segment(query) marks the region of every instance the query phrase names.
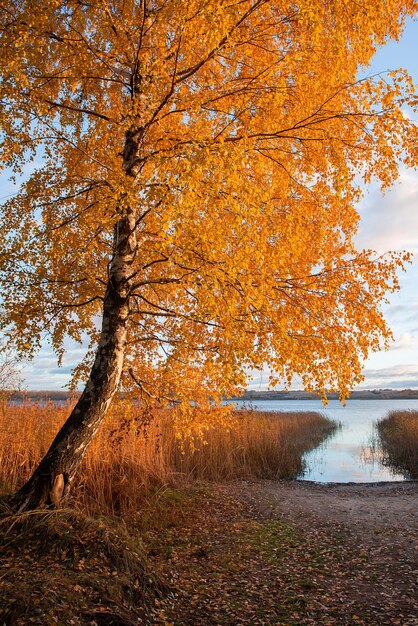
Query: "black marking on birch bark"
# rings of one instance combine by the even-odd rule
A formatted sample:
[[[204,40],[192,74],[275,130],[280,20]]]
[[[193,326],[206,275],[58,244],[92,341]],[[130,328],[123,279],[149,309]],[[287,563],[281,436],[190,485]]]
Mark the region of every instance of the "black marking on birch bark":
[[[68,494],[76,472],[90,444],[103,420],[109,405],[118,387],[122,369],[127,337],[127,323],[130,309],[129,300],[131,267],[136,251],[137,243],[134,227],[136,216],[132,210],[125,214],[117,225],[113,257],[109,271],[109,278],[103,305],[102,329],[92,369],[84,390],[69,417],[56,436],[49,449],[31,477],[11,499],[11,506],[19,512],[47,505],[57,507]]]

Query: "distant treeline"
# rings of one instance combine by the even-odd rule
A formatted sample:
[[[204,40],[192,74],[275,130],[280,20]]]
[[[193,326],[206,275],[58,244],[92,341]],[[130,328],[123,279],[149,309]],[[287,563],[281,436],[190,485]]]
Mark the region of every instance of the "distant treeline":
[[[313,394],[301,390],[293,391],[255,391],[251,390],[246,392],[242,395],[233,399],[246,401],[283,400],[305,400],[320,399],[321,395]],[[396,399],[418,399],[418,389],[406,389],[402,390],[384,389],[379,389],[375,390],[358,390],[351,393],[350,399],[363,400],[375,400],[379,399],[383,400]],[[338,399],[338,393],[329,393],[327,399]]]
[[[241,396],[233,397],[232,400],[250,401],[305,400],[320,399],[319,394],[310,394],[302,390],[290,391],[255,391],[251,390],[246,392]],[[406,389],[402,390],[384,389],[379,389],[375,390],[360,390],[352,392],[350,399],[363,400],[377,400],[404,399],[408,400],[413,399],[418,399],[418,389]],[[16,402],[30,401],[35,402],[51,401],[56,402],[64,402],[78,397],[80,393],[71,393],[67,391],[27,391],[15,392],[9,396],[9,400]],[[338,399],[338,393],[329,393],[328,399]]]
[[[24,402],[42,402],[46,401],[59,402],[65,402],[78,397],[80,394],[76,392],[71,393],[67,391],[52,391],[42,390],[40,391],[22,391],[11,393],[8,399],[11,401],[19,403]]]

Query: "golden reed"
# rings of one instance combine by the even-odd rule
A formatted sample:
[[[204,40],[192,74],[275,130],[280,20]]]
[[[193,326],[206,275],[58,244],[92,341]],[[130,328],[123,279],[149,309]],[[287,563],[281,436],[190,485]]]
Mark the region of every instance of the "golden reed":
[[[156,411],[154,418],[149,424],[145,424],[140,410],[128,402],[120,401],[115,404],[87,453],[72,491],[72,505],[81,507],[90,512],[98,511],[115,514],[138,510],[146,494],[164,485],[174,486],[198,480],[218,482],[231,479],[272,478],[294,478],[302,469],[301,455],[318,444],[335,428],[335,424],[319,413],[312,412],[294,413],[273,413],[249,411],[237,411],[234,416],[234,428],[218,425],[206,433],[205,440],[182,446],[176,435],[168,411]],[[28,478],[47,449],[58,429],[69,413],[70,405],[59,405],[49,402],[42,404],[28,402],[20,405],[9,403],[4,404],[0,413],[0,488],[3,493],[11,492]]]
[[[379,437],[379,441],[384,457],[384,463],[389,466],[401,471],[410,479],[418,479],[418,411],[409,410],[403,411],[396,410],[389,413],[387,417],[377,422],[377,430]]]

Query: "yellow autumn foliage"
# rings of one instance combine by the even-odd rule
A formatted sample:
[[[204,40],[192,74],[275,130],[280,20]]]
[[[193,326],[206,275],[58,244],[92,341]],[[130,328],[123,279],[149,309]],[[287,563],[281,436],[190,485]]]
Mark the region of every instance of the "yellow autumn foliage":
[[[33,354],[47,335],[59,357],[66,337],[81,341],[90,336],[90,350],[76,371],[76,378],[87,376],[98,338],[98,324],[112,256],[114,227],[125,214],[133,215],[137,246],[130,268],[130,313],[122,387],[136,386],[145,402],[178,400],[178,431],[207,427],[201,408],[244,386],[249,368],[270,367],[276,380],[288,384],[296,374],[307,390],[338,390],[343,398],[361,378],[361,364],[370,351],[384,344],[391,335],[379,309],[388,292],[397,288],[396,271],[409,257],[395,252],[382,257],[369,250],[356,250],[353,243],[359,220],[357,208],[362,182],[377,179],[386,188],[395,180],[400,162],[416,165],[417,128],[403,110],[417,102],[410,79],[403,71],[357,80],[359,69],[366,67],[377,47],[401,34],[405,19],[416,11],[413,0],[362,1],[215,0],[90,0],[87,4],[74,0],[3,0],[0,9],[0,94],[1,162],[16,175],[30,164],[31,174],[17,195],[3,203],[1,217],[2,249],[0,258],[1,328],[22,353]]]

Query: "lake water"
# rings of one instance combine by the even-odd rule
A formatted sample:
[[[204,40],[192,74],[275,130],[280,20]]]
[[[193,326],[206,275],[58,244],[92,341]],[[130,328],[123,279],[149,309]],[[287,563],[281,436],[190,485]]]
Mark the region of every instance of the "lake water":
[[[252,408],[264,411],[318,411],[341,423],[341,428],[319,447],[305,455],[305,472],[297,479],[319,482],[367,482],[400,481],[405,480],[405,476],[382,465],[380,454],[372,449],[373,424],[392,410],[418,410],[418,400],[348,400],[345,408],[336,400],[330,400],[325,408],[319,400],[288,401],[280,400],[278,401],[261,401],[250,404]]]

